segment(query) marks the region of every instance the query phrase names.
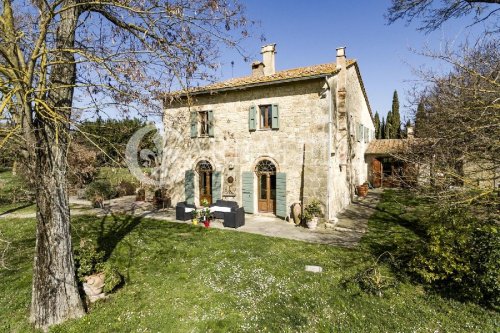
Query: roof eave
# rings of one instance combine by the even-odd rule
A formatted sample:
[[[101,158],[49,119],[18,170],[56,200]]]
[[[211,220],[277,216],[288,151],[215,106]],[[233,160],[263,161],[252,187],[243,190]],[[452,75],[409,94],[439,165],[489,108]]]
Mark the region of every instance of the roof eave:
[[[180,97],[184,97],[188,95],[195,96],[200,95],[211,94],[228,91],[232,91],[243,90],[256,87],[287,83],[325,78],[327,78],[335,75],[338,72],[329,73],[321,74],[310,76],[293,78],[277,80],[265,82],[261,82],[242,85],[241,86],[227,87],[197,91],[186,93],[185,92],[179,95]]]

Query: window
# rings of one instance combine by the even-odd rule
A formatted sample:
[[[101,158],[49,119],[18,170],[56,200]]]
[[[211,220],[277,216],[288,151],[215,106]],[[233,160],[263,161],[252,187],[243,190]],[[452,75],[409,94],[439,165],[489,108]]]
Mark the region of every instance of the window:
[[[260,105],[258,106],[252,105],[249,110],[249,116],[248,120],[249,126],[249,131],[255,131],[259,129],[266,130],[266,129],[279,130],[279,110],[277,104],[271,104],[269,105]]]
[[[209,128],[208,111],[200,111],[202,112],[198,112],[198,121],[200,125],[200,136],[208,136],[209,134]]]
[[[272,128],[272,106],[270,105],[261,105],[260,107],[259,105],[260,115],[260,122],[259,124],[261,129],[268,129]]]
[[[202,137],[213,137],[214,135],[213,115],[213,111],[209,110],[210,111],[191,111],[191,138]]]

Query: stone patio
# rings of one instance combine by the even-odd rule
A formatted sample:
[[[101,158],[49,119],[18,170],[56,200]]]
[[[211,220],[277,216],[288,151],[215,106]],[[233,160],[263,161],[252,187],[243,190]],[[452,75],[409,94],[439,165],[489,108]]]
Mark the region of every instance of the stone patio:
[[[329,245],[348,247],[352,247],[356,246],[367,229],[367,223],[369,218],[374,212],[382,191],[380,190],[370,190],[368,196],[364,198],[358,198],[342,213],[338,215],[338,220],[333,228],[326,228],[325,225],[319,225],[316,230],[312,230],[294,225],[294,224],[269,215],[249,214],[245,215],[245,225],[237,229],[225,228],[222,224],[222,220],[216,220],[211,223],[212,228],[222,229],[235,232],[247,232],[272,237],[276,237]],[[106,202],[104,209],[96,209],[96,214],[101,216],[110,213],[122,213],[140,215],[145,217],[181,223],[192,223],[189,221],[179,221],[175,219],[175,209],[166,209],[157,211],[153,210],[152,205],[146,202],[134,202],[132,197],[123,197]],[[78,202],[70,200],[74,205]]]

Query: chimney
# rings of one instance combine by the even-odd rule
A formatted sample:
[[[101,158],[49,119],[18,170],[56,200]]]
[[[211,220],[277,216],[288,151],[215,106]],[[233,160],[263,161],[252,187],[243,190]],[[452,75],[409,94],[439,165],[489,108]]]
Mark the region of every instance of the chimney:
[[[413,126],[407,126],[407,138],[410,139],[414,139],[414,130]]]
[[[340,70],[339,74],[338,75],[338,87],[339,91],[345,91],[346,83],[346,62],[345,47],[340,47],[336,49],[336,68]]]
[[[254,61],[252,64],[252,77],[259,77],[264,76],[264,63],[260,61]]]
[[[263,56],[263,62],[264,66],[263,71],[264,71],[264,75],[271,75],[275,74],[275,56],[276,52],[275,48],[276,44],[268,44],[270,45],[266,45],[261,48],[261,53]]]

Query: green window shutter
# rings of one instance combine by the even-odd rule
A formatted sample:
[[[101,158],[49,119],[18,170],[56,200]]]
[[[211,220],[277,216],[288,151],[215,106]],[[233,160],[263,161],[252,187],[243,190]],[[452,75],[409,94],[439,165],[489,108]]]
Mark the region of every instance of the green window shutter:
[[[242,201],[244,209],[246,213],[254,213],[254,173],[252,172],[242,172]]]
[[[364,127],[364,142],[367,143],[369,142],[369,129],[366,127]]]
[[[279,217],[285,218],[287,215],[286,189],[286,173],[277,173],[276,176],[276,215]]]
[[[212,177],[212,202],[214,202],[217,200],[222,199],[221,192],[221,179],[222,181],[221,175],[222,177],[221,172],[213,172]]]
[[[192,111],[190,115],[190,121],[191,129],[190,134],[191,138],[195,138],[198,136],[197,119],[197,112],[193,111]]]
[[[214,127],[213,112],[214,111],[210,110],[208,112],[208,131],[209,137],[214,137]]]
[[[256,112],[256,108],[255,106],[251,106],[249,110],[249,131],[255,131],[256,129],[256,116],[257,118]]]
[[[360,124],[358,123],[356,123],[356,131],[355,135],[356,141],[358,141],[359,143],[360,139]]]
[[[272,107],[272,129],[279,129],[279,111],[278,106],[277,104],[273,104]]]
[[[194,170],[189,170],[185,171],[185,199],[188,204],[194,204],[194,193],[195,185],[194,187],[195,174]]]

